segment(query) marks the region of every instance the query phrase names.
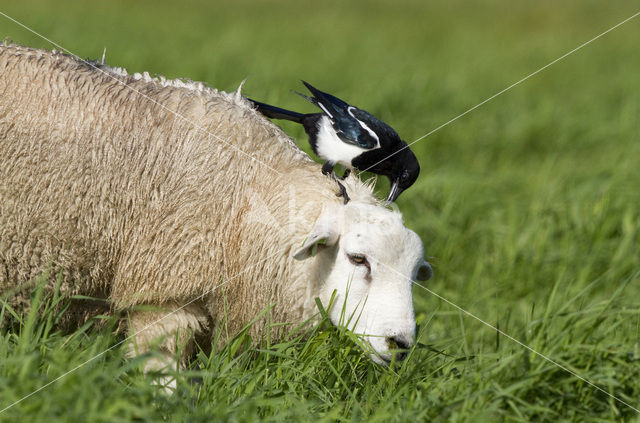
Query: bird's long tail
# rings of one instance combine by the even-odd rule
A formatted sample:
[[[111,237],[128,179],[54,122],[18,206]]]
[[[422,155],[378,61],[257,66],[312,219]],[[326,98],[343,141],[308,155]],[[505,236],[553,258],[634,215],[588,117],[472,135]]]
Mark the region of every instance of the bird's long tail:
[[[250,101],[256,106],[258,111],[262,114],[268,118],[273,119],[280,119],[287,120],[299,123],[302,123],[302,119],[305,115],[301,113],[296,112],[280,108],[250,99],[247,99]]]

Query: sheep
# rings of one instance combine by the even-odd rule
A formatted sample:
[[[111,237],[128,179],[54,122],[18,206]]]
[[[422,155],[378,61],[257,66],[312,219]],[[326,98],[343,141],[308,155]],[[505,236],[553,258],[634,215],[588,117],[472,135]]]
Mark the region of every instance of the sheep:
[[[65,325],[75,325],[98,313],[125,312],[132,336],[130,355],[145,353],[158,338],[162,359],[147,360],[146,371],[183,364],[198,339],[211,342],[211,335],[224,321],[231,336],[268,307],[271,322],[302,322],[317,315],[316,297],[327,307],[333,294],[335,305],[328,310],[331,321],[339,325],[341,312],[359,315],[348,328],[363,335],[373,360],[385,364],[392,359],[393,348],[411,348],[415,334],[411,279],[427,280],[433,271],[424,259],[421,238],[404,226],[400,212],[389,209],[374,196],[371,184],[352,176],[343,182],[351,200],[344,205],[335,180],[322,174],[319,167],[282,130],[258,114],[240,92],[225,93],[195,82],[128,73],[123,69],[82,61],[69,55],[3,43],[0,47],[0,294],[13,293],[5,300],[18,311],[27,308],[29,283],[49,269],[48,290],[60,274],[63,293],[93,297],[95,301],[73,300]],[[258,341],[264,335],[267,323],[265,317],[252,324],[249,334]],[[289,326],[280,326],[278,337],[286,335]]]

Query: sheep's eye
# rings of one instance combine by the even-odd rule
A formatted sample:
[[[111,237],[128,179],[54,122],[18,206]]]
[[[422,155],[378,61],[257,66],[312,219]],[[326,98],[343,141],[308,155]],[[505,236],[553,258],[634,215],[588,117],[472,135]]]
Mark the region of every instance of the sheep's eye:
[[[356,254],[347,254],[348,258],[351,263],[355,265],[364,265],[368,267],[368,262],[365,256],[364,255]]]

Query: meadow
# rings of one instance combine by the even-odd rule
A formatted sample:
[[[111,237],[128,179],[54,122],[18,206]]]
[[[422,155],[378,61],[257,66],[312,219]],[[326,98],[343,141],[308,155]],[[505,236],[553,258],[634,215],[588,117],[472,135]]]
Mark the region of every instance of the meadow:
[[[435,271],[435,278],[413,289],[419,340],[406,361],[385,369],[371,362],[353,341],[353,335],[326,323],[277,343],[246,350],[247,335],[241,334],[222,350],[198,354],[187,371],[177,374],[178,390],[171,396],[160,391],[142,375],[140,359],[126,360],[113,319],[87,325],[68,335],[55,329],[54,299],[33,291],[32,302],[40,312],[18,317],[16,327],[0,329],[0,411],[63,374],[69,374],[1,413],[0,422],[233,421],[435,421],[470,422],[519,421],[640,421],[640,234],[640,16],[623,25],[411,146],[423,168],[417,183],[397,200],[407,225],[421,236]],[[370,111],[393,126],[408,143],[415,140],[639,11],[638,5],[625,1],[572,0],[556,2],[374,0],[317,2],[225,0],[217,2],[123,1],[98,2],[33,0],[22,2],[1,1],[0,10],[83,58],[101,58],[106,46],[106,64],[199,81],[230,92],[246,79],[242,92],[252,98],[303,112],[314,108],[290,91],[302,91],[301,79]],[[0,37],[33,47],[53,48],[49,42],[0,15]],[[297,125],[281,124],[307,150],[305,134]],[[387,193],[386,181],[379,181],[380,194]]]

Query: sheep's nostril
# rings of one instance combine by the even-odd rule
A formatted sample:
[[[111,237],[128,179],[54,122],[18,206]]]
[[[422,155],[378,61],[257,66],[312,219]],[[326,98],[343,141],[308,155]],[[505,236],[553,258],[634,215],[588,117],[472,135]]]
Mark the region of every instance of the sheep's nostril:
[[[409,340],[402,336],[397,336],[393,337],[386,337],[387,343],[390,349],[408,349],[412,347],[413,341]]]
[[[397,336],[393,337],[387,337],[386,339],[389,350],[402,350],[395,352],[395,357],[397,361],[402,361],[407,357],[408,353],[406,350],[410,349],[413,343],[405,338],[401,336]]]

